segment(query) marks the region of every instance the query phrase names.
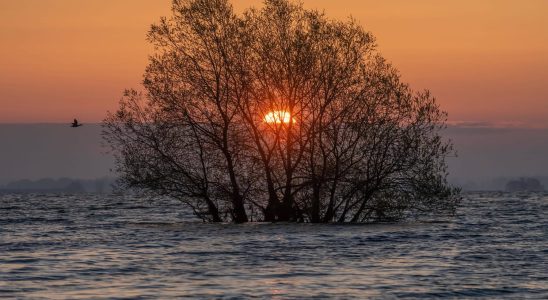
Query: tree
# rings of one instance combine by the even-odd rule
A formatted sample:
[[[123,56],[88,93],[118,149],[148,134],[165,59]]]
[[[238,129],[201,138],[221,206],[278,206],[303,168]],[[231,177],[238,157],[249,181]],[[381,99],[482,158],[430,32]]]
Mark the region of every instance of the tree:
[[[383,59],[376,49],[374,37],[353,20],[345,22],[330,20],[322,13],[304,8],[288,0],[265,0],[263,9],[250,9],[241,15],[236,14],[227,0],[174,0],[173,15],[152,26],[148,38],[156,49],[145,72],[144,85],[146,92],[126,91],[117,112],[109,114],[104,122],[104,136],[114,151],[121,184],[126,187],[177,198],[193,209],[196,215],[206,221],[223,221],[246,222],[250,220],[328,222],[361,222],[402,218],[415,213],[453,211],[459,199],[458,190],[448,185],[445,158],[453,153],[451,143],[440,136],[447,117],[429,92],[414,92],[401,80],[398,71]]]

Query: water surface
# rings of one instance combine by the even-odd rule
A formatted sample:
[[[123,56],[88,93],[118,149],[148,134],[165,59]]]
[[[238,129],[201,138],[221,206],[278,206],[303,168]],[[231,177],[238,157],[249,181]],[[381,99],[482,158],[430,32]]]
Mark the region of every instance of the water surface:
[[[195,221],[177,201],[137,199],[127,196],[81,195],[0,195],[0,298],[56,299],[117,298],[147,299],[192,298],[217,298],[226,299],[249,298],[289,299],[296,298],[456,298],[548,298],[548,194],[515,195],[500,193],[467,193],[457,216],[423,221],[413,221],[397,224],[353,225],[275,224],[205,224]]]

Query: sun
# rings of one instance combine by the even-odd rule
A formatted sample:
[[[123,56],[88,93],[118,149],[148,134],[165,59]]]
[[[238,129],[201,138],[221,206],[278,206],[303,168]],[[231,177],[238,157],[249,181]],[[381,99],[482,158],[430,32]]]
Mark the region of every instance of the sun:
[[[295,120],[292,120],[290,113],[287,111],[279,110],[281,111],[272,111],[266,114],[264,118],[264,121],[269,124],[287,124],[291,122],[295,122]]]

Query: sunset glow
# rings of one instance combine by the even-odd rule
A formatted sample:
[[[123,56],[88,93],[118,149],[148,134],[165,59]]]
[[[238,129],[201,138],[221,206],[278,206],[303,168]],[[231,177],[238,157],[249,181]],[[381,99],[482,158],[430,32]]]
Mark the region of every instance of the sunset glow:
[[[483,121],[493,123],[512,122],[530,126],[548,127],[547,86],[544,79],[548,76],[548,19],[544,15],[548,8],[548,1],[540,0],[521,1],[495,0],[404,1],[345,0],[340,2],[327,0],[303,0],[305,7],[325,11],[330,18],[345,20],[351,15],[377,38],[380,51],[401,71],[404,80],[417,89],[429,88],[449,114],[450,121]],[[77,116],[84,122],[101,122],[107,110],[114,110],[124,88],[138,88],[142,80],[141,75],[154,49],[144,40],[150,25],[171,14],[171,0],[108,0],[85,1],[63,0],[26,0],[22,1],[2,1],[0,12],[0,34],[4,47],[0,47],[0,104],[0,122],[65,122]],[[251,6],[261,7],[263,1],[233,0],[233,5],[239,13]]]
[[[279,124],[283,123],[286,124],[291,122],[291,116],[289,112],[285,111],[271,111],[265,115],[264,120],[266,123],[273,124]],[[292,121],[295,122],[295,120]]]
[[[286,124],[290,122],[291,122],[291,116],[288,111],[282,110],[277,110],[267,113],[264,117],[264,121],[269,124],[282,124],[282,123]],[[292,121],[295,122],[295,120]]]

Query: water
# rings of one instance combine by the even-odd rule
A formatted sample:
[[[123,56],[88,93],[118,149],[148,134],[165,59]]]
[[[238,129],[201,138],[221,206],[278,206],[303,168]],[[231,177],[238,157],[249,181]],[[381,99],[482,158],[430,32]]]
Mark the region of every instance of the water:
[[[203,224],[195,221],[178,202],[164,200],[153,201],[126,197],[87,195],[0,195],[0,298],[56,299],[107,298],[167,299],[172,298],[218,298],[227,299],[250,298],[284,299],[299,298],[463,298],[479,297],[492,298],[548,298],[548,194],[515,195],[490,193],[466,195],[456,218],[425,221],[412,221],[400,224],[351,225],[273,224]]]

